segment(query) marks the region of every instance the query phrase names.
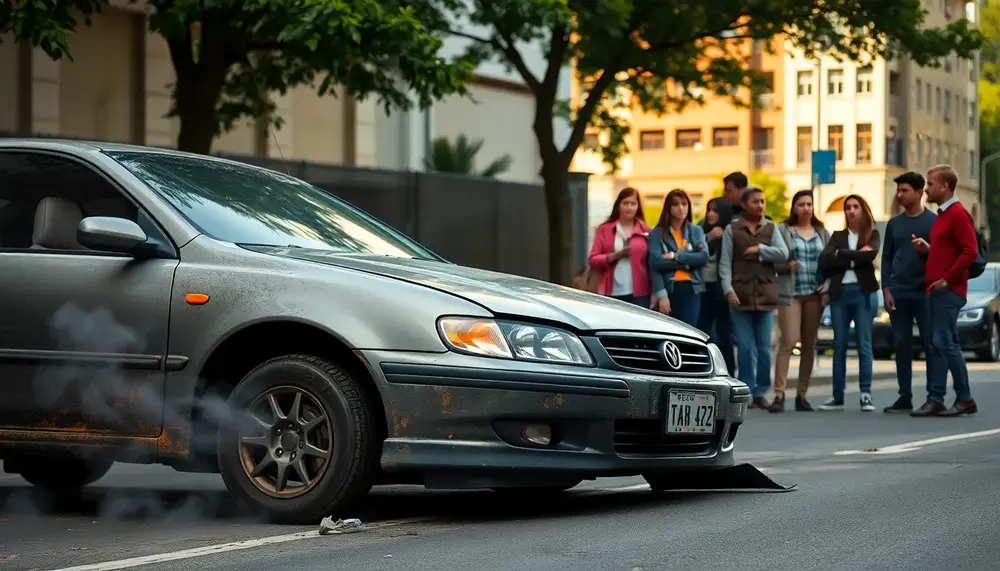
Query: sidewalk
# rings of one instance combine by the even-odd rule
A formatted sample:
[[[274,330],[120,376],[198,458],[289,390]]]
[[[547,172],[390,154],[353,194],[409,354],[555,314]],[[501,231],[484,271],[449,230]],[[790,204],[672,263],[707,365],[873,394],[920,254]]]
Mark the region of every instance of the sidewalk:
[[[832,385],[832,369],[833,361],[832,356],[820,356],[815,362],[810,386]],[[873,365],[873,381],[896,379],[895,361],[891,359],[887,360],[875,359]],[[858,380],[858,357],[856,351],[849,351],[847,363],[847,385],[856,384]],[[970,355],[966,355],[969,371],[1000,370],[1000,364],[975,361]],[[788,390],[797,387],[799,364],[799,357],[793,355],[790,360],[788,386]],[[912,368],[914,376],[923,376],[926,372],[926,363],[925,359],[913,360]]]

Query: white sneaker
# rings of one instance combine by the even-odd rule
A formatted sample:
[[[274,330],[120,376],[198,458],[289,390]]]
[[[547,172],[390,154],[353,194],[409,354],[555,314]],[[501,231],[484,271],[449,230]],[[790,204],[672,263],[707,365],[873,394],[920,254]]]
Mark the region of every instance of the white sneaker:
[[[874,411],[875,408],[872,397],[870,393],[864,392],[866,393],[861,393],[860,401],[861,405],[861,410],[867,412]]]
[[[840,411],[844,409],[844,403],[842,399],[838,400],[832,397],[831,397],[821,405],[817,408],[822,411]]]

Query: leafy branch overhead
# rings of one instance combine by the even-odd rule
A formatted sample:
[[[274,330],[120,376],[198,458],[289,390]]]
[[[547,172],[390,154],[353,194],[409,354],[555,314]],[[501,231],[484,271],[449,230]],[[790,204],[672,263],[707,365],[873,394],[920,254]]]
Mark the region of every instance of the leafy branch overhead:
[[[751,69],[752,40],[759,40],[764,50],[773,51],[774,36],[782,33],[789,44],[811,55],[824,53],[847,60],[864,61],[873,57],[895,58],[905,53],[920,65],[938,66],[942,57],[953,54],[966,58],[982,45],[982,35],[960,17],[943,28],[927,28],[919,0],[858,0],[848,3],[825,0],[659,0],[652,2],[636,0],[530,0],[524,1],[472,0],[463,16],[485,31],[469,34],[457,23],[451,31],[472,41],[468,55],[473,61],[500,60],[521,75],[551,119],[568,118],[573,128],[567,144],[546,149],[552,157],[567,165],[590,127],[605,129],[611,134],[611,144],[605,147],[605,160],[613,164],[626,149],[624,142],[629,129],[620,111],[635,104],[645,111],[658,114],[682,111],[686,105],[703,102],[703,92],[731,97],[736,105],[748,105],[765,86],[763,77]],[[569,107],[555,99],[561,67],[575,58],[583,92],[581,100]],[[519,44],[531,41],[545,42],[547,59],[544,69],[532,70]],[[549,127],[537,123],[536,130],[544,146],[554,145]],[[632,99],[606,97],[615,92],[630,94]]]
[[[151,10],[150,29],[166,39],[176,73],[173,113],[181,118],[180,148],[208,153],[213,137],[231,128],[241,118],[271,116],[275,108],[271,96],[301,85],[313,85],[320,94],[347,94],[361,98],[375,95],[386,109],[410,109],[414,104],[424,107],[445,96],[465,92],[465,84],[471,76],[471,67],[464,62],[450,62],[439,53],[443,43],[432,27],[433,19],[408,0],[282,0],[131,0]],[[71,16],[71,7],[88,13],[106,7],[107,0],[68,0],[61,2],[22,0],[0,20],[0,31],[12,30],[17,38],[29,40],[55,58],[68,56],[68,38],[80,23]]]

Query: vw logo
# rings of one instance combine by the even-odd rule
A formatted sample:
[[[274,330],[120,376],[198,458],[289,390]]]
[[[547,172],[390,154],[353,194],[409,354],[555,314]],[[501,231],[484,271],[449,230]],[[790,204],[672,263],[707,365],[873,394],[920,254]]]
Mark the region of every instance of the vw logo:
[[[681,369],[683,363],[681,353],[678,347],[673,343],[668,341],[663,344],[663,353],[667,364],[671,369],[676,370]]]

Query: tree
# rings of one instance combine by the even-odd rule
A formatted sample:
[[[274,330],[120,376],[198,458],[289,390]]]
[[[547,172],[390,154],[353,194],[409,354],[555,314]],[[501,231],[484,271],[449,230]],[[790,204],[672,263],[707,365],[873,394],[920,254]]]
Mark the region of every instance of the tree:
[[[167,40],[176,76],[171,114],[180,118],[179,149],[208,154],[215,137],[244,117],[267,118],[279,124],[269,94],[301,85],[315,85],[320,95],[331,94],[338,84],[349,94],[360,98],[376,95],[387,110],[413,107],[408,90],[412,88],[421,108],[449,94],[463,94],[472,69],[465,61],[448,61],[439,54],[443,42],[434,34],[436,14],[422,12],[408,0],[353,0],[349,2],[305,0],[131,0],[153,9],[149,27]],[[86,18],[107,6],[107,0],[20,0],[0,7],[0,33],[12,32],[15,38],[41,48],[52,58],[71,57],[67,40],[79,24],[76,17]]]
[[[765,214],[778,224],[788,217],[790,208],[787,184],[784,180],[772,176],[762,171],[752,171],[748,177],[750,185],[761,189],[765,197]],[[712,197],[721,197],[724,193],[724,187],[720,185],[714,193]],[[725,173],[716,177],[721,181]]]
[[[980,28],[985,37],[986,41],[980,56],[981,62],[981,73],[979,82],[980,159],[1000,150],[1000,2],[992,1],[984,4],[981,9]],[[1000,161],[995,161],[987,167],[985,179],[987,186],[985,190],[987,223],[989,228],[1000,227],[1000,189],[997,184],[1000,173]],[[1000,243],[1000,232],[990,232],[991,251]]]
[[[455,10],[451,33],[469,39],[469,61],[501,60],[518,73],[535,96],[533,127],[541,156],[550,234],[550,280],[565,284],[572,282],[572,223],[568,184],[568,168],[588,129],[600,129],[610,134],[610,143],[603,148],[604,159],[615,171],[618,158],[627,151],[628,125],[616,111],[616,105],[634,106],[659,114],[682,110],[687,104],[703,102],[695,87],[733,98],[734,103],[748,105],[765,84],[764,78],[750,69],[749,40],[760,40],[766,49],[773,49],[773,38],[780,33],[793,46],[813,55],[821,51],[852,60],[908,54],[917,64],[938,66],[944,56],[955,53],[964,58],[980,47],[983,37],[961,18],[940,29],[926,28],[920,0],[856,0],[844,3],[825,0],[523,0],[425,0],[442,10]],[[585,94],[581,102],[574,104],[557,99],[563,67],[573,60]],[[545,62],[537,70],[519,47],[529,41],[541,41],[545,47]],[[572,130],[567,142],[557,141],[554,121],[569,120]],[[629,94],[632,100],[619,105],[606,95],[613,90]],[[471,32],[460,20],[476,24],[481,31]]]
[[[475,169],[475,158],[484,144],[483,140],[470,141],[465,135],[459,135],[453,145],[446,137],[439,137],[435,139],[429,157],[424,160],[425,168],[429,171],[445,172],[487,178],[494,178],[510,169],[513,160],[510,155],[506,154],[490,163],[482,172]]]

